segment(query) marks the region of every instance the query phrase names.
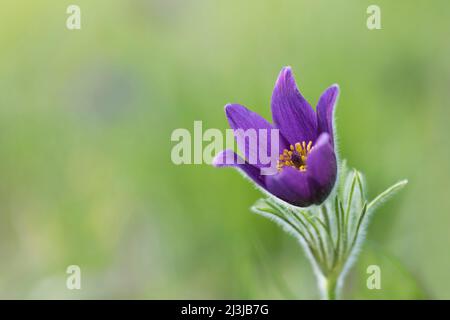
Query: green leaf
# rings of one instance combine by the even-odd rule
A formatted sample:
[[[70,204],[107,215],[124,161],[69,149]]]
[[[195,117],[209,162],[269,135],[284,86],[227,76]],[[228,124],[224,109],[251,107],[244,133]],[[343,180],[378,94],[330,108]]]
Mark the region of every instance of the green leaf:
[[[309,246],[312,251],[316,251],[314,247],[310,241],[305,235],[303,231],[291,221],[281,212],[271,204],[269,199],[260,199],[250,208],[253,212],[271,220],[275,222],[282,227],[284,231],[295,236],[300,240],[303,240]]]
[[[405,180],[400,181],[390,187],[383,192],[378,195],[375,199],[370,202],[368,206],[368,210],[372,209],[384,202],[398,191],[402,189],[408,182],[409,181],[405,179]]]

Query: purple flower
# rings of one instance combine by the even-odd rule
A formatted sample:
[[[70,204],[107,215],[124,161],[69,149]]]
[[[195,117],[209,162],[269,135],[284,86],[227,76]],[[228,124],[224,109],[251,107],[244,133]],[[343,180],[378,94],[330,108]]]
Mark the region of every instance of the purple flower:
[[[273,125],[259,115],[238,104],[229,104],[225,106],[226,115],[231,128],[236,132],[250,129],[261,130],[279,129],[279,150],[270,150],[270,137],[265,145],[259,144],[255,146],[239,143],[243,141],[237,138],[238,146],[246,160],[241,158],[231,150],[224,150],[215,157],[213,164],[218,167],[232,166],[241,170],[262,189],[293,205],[303,207],[322,203],[330,193],[335,183],[337,174],[337,163],[335,151],[333,129],[333,117],[335,106],[339,91],[339,87],[334,85],[325,90],[321,96],[317,105],[316,112],[300,93],[298,89],[290,67],[285,67],[281,70],[273,91],[271,104]],[[250,163],[248,159],[253,154],[271,154],[271,152],[278,152],[277,172],[272,175],[262,175],[261,170],[265,165],[258,160]]]

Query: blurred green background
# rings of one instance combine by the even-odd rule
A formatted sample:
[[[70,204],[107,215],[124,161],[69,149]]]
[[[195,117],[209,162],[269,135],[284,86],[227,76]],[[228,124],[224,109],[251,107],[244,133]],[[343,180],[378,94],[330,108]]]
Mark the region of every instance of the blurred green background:
[[[313,273],[296,241],[272,223],[249,212],[249,208],[261,195],[233,169],[216,169],[206,165],[174,165],[170,160],[172,130],[193,127],[193,120],[203,120],[203,128],[228,128],[222,107],[229,102],[239,102],[270,119],[270,97],[278,73],[283,65],[291,65],[303,94],[314,106],[323,89],[335,82],[341,87],[337,121],[341,156],[367,175],[371,197],[401,178],[409,178],[409,186],[374,215],[368,234],[368,241],[359,260],[348,276],[344,298],[423,298],[450,299],[450,199],[449,194],[450,120],[450,1],[321,1],[105,0],[41,1],[3,0],[0,11],[0,298],[230,298],[247,299],[318,298]],[[382,290],[366,289],[366,267],[372,263],[382,267]],[[66,267],[73,264],[81,266],[82,290],[66,289]],[[66,29],[66,7],[71,4],[80,5],[82,30]],[[382,30],[368,30],[366,24],[368,4],[381,6]]]

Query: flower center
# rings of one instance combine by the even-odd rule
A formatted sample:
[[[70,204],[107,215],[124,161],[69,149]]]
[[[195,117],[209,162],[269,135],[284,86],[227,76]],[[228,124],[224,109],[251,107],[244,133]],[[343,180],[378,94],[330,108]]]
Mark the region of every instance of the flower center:
[[[313,148],[312,145],[312,141],[309,141],[307,145],[305,141],[295,143],[295,146],[290,145],[290,150],[284,149],[282,154],[280,154],[277,166],[278,171],[281,171],[283,167],[289,166],[297,169],[300,171],[306,171],[307,168],[306,161],[310,153]]]

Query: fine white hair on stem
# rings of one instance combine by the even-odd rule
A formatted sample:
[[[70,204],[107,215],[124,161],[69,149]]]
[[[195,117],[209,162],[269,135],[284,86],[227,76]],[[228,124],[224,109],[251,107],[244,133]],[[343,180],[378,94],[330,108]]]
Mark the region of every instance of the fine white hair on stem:
[[[269,194],[264,190],[268,197],[260,200],[251,207],[252,211],[273,221],[280,226],[283,230],[296,237],[304,250],[312,266],[317,279],[320,292],[325,299],[335,299],[339,297],[339,293],[344,283],[345,277],[355,262],[365,239],[368,225],[375,208],[401,189],[407,184],[407,180],[403,180],[386,189],[371,201],[367,199],[365,178],[358,170],[348,170],[344,161],[340,167],[340,182],[333,193],[321,204],[304,208],[293,206]]]

